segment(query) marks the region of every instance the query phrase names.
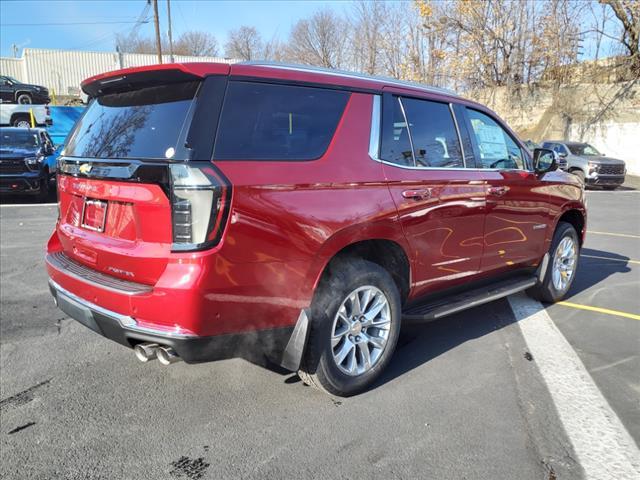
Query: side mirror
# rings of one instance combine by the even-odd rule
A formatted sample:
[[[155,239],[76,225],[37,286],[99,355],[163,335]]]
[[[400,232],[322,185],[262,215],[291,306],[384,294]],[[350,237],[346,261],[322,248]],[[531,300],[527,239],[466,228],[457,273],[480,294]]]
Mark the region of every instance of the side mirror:
[[[559,157],[563,159],[567,158],[568,155],[565,153],[559,153]]]
[[[535,172],[541,174],[557,170],[559,157],[558,157],[557,153],[552,150],[543,148],[536,148],[533,153],[534,167]]]

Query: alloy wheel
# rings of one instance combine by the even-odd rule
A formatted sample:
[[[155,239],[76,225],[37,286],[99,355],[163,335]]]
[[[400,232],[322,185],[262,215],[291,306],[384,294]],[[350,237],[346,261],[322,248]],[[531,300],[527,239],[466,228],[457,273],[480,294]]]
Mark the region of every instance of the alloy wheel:
[[[554,287],[561,292],[568,288],[569,285],[574,273],[577,259],[577,248],[574,239],[568,236],[562,239],[555,250],[552,274],[552,279]]]
[[[334,318],[332,328],[331,346],[334,362],[343,373],[352,376],[362,375],[373,368],[381,358],[388,341],[391,323],[391,311],[388,299],[381,290],[373,286],[364,286],[353,291],[342,302]]]

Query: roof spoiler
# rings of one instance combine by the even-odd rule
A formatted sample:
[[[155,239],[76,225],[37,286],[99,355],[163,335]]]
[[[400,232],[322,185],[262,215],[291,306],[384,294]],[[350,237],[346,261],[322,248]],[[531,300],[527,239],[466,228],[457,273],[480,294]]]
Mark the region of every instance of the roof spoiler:
[[[183,64],[167,64],[130,68],[109,72],[91,77],[81,83],[81,88],[88,96],[93,97],[111,93],[135,90],[141,88],[167,84],[199,80],[212,73],[210,63],[205,71],[204,64],[192,63]],[[227,75],[229,71],[229,64],[216,64],[219,74]],[[218,74],[217,70],[212,74]]]

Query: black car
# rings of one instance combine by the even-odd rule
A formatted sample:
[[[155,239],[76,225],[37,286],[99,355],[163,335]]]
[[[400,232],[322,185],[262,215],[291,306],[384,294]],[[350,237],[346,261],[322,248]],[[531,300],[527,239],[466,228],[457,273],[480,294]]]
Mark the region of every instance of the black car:
[[[2,103],[35,104],[46,104],[51,101],[48,89],[44,87],[36,85],[22,83],[15,79],[9,76],[0,76],[0,99]]]
[[[0,193],[4,194],[11,193],[36,195],[41,199],[48,198],[50,183],[56,173],[56,158],[54,146],[49,135],[45,129],[39,128],[0,128]]]

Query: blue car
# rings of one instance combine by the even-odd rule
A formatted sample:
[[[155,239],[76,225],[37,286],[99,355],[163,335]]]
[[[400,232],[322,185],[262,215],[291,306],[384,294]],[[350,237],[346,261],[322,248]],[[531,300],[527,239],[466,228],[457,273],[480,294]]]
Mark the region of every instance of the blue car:
[[[26,194],[33,195],[42,200],[48,198],[50,189],[50,183],[55,177],[57,161],[57,152],[47,130],[43,128],[0,128],[0,194]]]

